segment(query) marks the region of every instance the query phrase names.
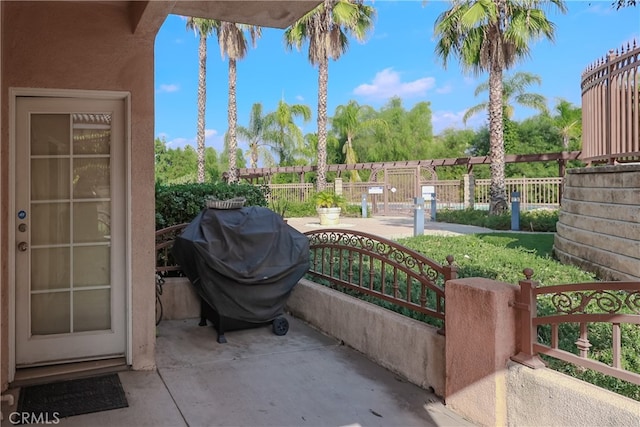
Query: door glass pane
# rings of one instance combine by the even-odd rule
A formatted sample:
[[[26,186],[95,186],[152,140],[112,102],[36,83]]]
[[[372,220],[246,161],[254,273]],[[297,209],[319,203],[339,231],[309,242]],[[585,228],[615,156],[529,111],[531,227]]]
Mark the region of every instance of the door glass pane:
[[[73,197],[77,199],[80,198],[106,198],[110,197],[110,162],[108,158],[81,158],[74,160],[73,187]]]
[[[111,114],[89,114],[79,113],[73,115],[73,148],[74,154],[110,154],[111,130]]]
[[[60,203],[44,203],[32,205],[32,232],[31,237],[32,241],[32,245],[43,245],[66,244],[70,243],[70,214],[69,203],[64,202]]]
[[[102,289],[100,290],[87,290],[74,292],[74,312],[73,328],[75,332],[89,331],[94,330],[107,330],[111,328],[110,315],[110,289]]]
[[[110,244],[111,188],[111,113],[73,113],[69,114],[32,114],[30,130],[31,249],[31,314],[33,335],[64,333],[111,329],[111,248]]]
[[[76,247],[73,252],[74,258],[73,274],[75,287],[92,286],[108,286],[110,283],[110,246],[92,246]]]
[[[31,196],[32,200],[44,200],[69,199],[70,190],[69,181],[70,160],[67,158],[38,158],[31,161]]]
[[[32,335],[40,335],[64,333],[70,332],[70,292],[54,292],[52,293],[33,294],[31,297],[31,329]]]
[[[73,243],[90,243],[105,242],[109,241],[110,229],[110,202],[106,201],[104,202],[79,202],[73,204],[74,211],[73,238]]]
[[[31,114],[30,136],[31,140],[31,155],[68,155],[70,152],[70,118],[68,114]]]
[[[38,290],[70,288],[70,248],[66,247],[64,248],[44,248],[32,249],[31,256],[32,261],[31,268],[31,272],[32,290]]]

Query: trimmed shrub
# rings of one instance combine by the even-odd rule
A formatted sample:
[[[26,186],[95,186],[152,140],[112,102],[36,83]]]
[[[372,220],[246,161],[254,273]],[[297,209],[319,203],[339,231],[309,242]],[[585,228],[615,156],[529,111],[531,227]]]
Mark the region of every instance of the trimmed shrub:
[[[511,214],[510,212],[499,215],[489,215],[488,211],[469,209],[459,210],[443,209],[438,211],[436,217],[438,222],[445,222],[478,226],[498,230],[510,230],[511,226]],[[520,230],[524,231],[555,232],[558,219],[558,210],[539,209],[530,211],[522,211],[520,214]]]
[[[157,185],[155,190],[156,196],[156,230],[182,223],[189,222],[206,207],[206,199],[212,196],[220,200],[227,200],[236,197],[244,197],[246,201],[245,206],[257,206],[268,207],[267,199],[269,192],[268,186],[256,186],[249,184],[229,184],[221,182],[213,183],[166,185]]]

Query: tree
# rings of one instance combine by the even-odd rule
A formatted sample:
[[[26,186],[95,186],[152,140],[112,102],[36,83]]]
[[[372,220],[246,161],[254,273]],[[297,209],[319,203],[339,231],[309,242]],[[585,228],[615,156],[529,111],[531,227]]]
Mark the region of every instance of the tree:
[[[563,99],[559,99],[554,109],[557,114],[553,118],[554,124],[562,138],[562,146],[565,151],[569,150],[570,142],[580,138],[582,131],[581,123],[582,115],[581,108],[573,106],[570,102]]]
[[[295,122],[298,117],[302,118],[304,122],[308,122],[311,118],[311,110],[308,105],[298,104],[289,105],[284,100],[280,100],[275,111],[268,114],[266,120],[269,128],[265,135],[267,142],[278,155],[280,166],[294,165],[294,156],[302,147],[304,143],[304,137],[301,130]]]
[[[245,35],[245,30],[249,33],[253,47],[255,47],[257,40],[261,35],[261,29],[260,27],[223,21],[215,21],[214,30],[217,36],[222,58],[227,57],[229,61],[228,74],[228,129],[227,133],[228,137],[229,151],[228,182],[233,183],[238,182],[237,141],[236,133],[237,121],[236,84],[237,77],[236,68],[236,61],[245,57],[247,52],[248,44]]]
[[[419,102],[409,111],[405,110],[399,97],[393,97],[377,113],[376,117],[385,122],[387,126],[383,129],[379,127],[373,128],[373,136],[364,135],[358,146],[363,148],[363,154],[358,157],[363,161],[371,161],[375,162],[384,161],[425,159],[433,141],[430,104],[426,102]]]
[[[248,141],[249,148],[250,168],[257,168],[260,153],[266,144],[266,136],[269,126],[269,120],[268,116],[262,116],[262,103],[254,103],[251,110],[249,123],[249,127],[238,126],[237,130],[237,134]],[[267,154],[263,151],[263,156]]]
[[[621,9],[619,8],[627,7],[636,6],[636,0],[615,0],[612,4],[616,9]]]
[[[359,105],[356,101],[350,100],[347,105],[341,105],[336,108],[332,122],[333,127],[344,142],[342,150],[345,156],[345,164],[353,164],[357,163],[357,156],[353,146],[353,140],[360,134],[378,127],[388,131],[388,126],[384,120],[372,117],[375,112],[372,107]],[[350,171],[351,181],[359,182],[361,179],[357,170]]]
[[[318,130],[317,177],[316,185],[318,190],[322,190],[326,187],[327,153],[327,106],[328,62],[329,58],[336,60],[348,49],[348,35],[352,35],[359,41],[363,40],[367,32],[373,25],[375,10],[372,6],[364,5],[361,0],[324,0],[321,4],[306,14],[291,26],[285,30],[284,36],[285,44],[289,49],[294,46],[299,50],[307,40],[309,44],[308,57],[312,65],[318,65],[318,100],[317,123]]]
[[[543,95],[525,92],[527,87],[535,83],[541,85],[541,80],[539,76],[528,72],[515,72],[517,73],[503,79],[503,115],[508,119],[513,119],[514,108],[513,104],[514,102],[522,106],[537,110],[542,113],[547,113],[546,99]],[[463,116],[463,122],[466,123],[470,117],[488,109],[488,102],[484,102],[468,109]],[[489,90],[489,82],[486,81],[477,86],[474,96],[478,96],[481,93]]]
[[[161,184],[168,184],[190,182],[197,182],[197,164],[198,162],[196,150],[190,145],[185,146],[184,149],[180,148],[167,148],[165,139],[156,138],[154,142],[155,154],[155,182]],[[212,147],[211,150],[215,151]]]
[[[435,32],[437,40],[435,53],[443,60],[445,69],[450,56],[457,57],[464,71],[479,74],[483,72],[489,72],[489,118],[491,173],[490,195],[491,193],[490,214],[500,214],[508,209],[505,180],[503,121],[503,71],[510,68],[518,61],[528,56],[530,52],[529,43],[543,37],[553,41],[555,25],[548,20],[542,7],[553,5],[564,13],[566,8],[562,0],[453,0],[451,9],[442,13],[437,19],[435,25]]]
[[[186,25],[188,30],[193,30],[199,38],[199,47],[198,51],[199,57],[199,66],[198,89],[197,101],[198,105],[197,122],[197,157],[198,161],[197,176],[198,182],[201,183],[205,181],[205,123],[206,101],[206,69],[207,47],[207,37],[212,34],[216,21],[208,19],[189,17]]]

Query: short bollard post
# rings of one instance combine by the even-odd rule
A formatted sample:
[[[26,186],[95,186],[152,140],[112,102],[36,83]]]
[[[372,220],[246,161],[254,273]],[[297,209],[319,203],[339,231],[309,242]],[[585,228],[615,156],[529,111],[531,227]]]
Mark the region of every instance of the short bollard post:
[[[418,236],[424,234],[424,199],[421,197],[415,197],[414,200],[414,225],[413,236]]]
[[[367,218],[368,216],[367,210],[368,206],[367,201],[367,195],[365,192],[363,195],[362,193],[361,206],[362,214],[362,218]]]
[[[511,194],[511,231],[520,231],[520,193],[516,191]]]
[[[431,221],[435,222],[436,220],[437,201],[436,200],[436,193],[431,193]]]

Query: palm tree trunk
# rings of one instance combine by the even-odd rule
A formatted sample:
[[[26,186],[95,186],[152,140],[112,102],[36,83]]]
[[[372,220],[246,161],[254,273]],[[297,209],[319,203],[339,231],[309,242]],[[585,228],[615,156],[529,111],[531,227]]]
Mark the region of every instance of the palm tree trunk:
[[[327,122],[327,99],[328,77],[328,59],[326,53],[319,63],[318,90],[318,115],[317,119],[318,135],[317,171],[316,187],[318,191],[324,190],[326,186],[327,156],[327,132],[326,128]]]
[[[505,172],[505,157],[503,123],[503,115],[502,96],[503,92],[502,81],[502,66],[494,63],[491,66],[489,76],[489,122],[490,144],[490,169],[491,173],[490,190],[490,198],[489,215],[495,215],[500,214],[508,210],[506,195]]]
[[[258,154],[258,144],[259,143],[255,142],[251,145],[250,149],[251,165],[252,168],[257,168],[259,152]]]
[[[205,121],[206,99],[206,41],[206,36],[201,34],[199,41],[199,68],[198,93],[197,142],[197,159],[198,167],[197,178],[199,183],[205,182]]]
[[[237,145],[236,133],[237,119],[236,90],[236,60],[232,58],[229,58],[229,89],[228,112],[228,116],[229,160],[228,173],[229,171],[228,183],[238,183],[237,155],[236,157]]]

